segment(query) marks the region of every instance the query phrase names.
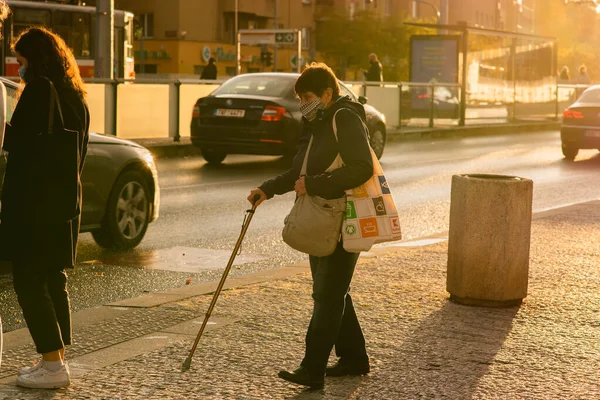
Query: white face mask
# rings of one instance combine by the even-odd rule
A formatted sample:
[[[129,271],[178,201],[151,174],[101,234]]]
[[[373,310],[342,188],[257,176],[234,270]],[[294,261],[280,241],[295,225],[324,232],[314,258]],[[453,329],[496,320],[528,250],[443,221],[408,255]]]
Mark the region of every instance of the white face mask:
[[[319,111],[325,107],[318,97],[314,100],[301,104],[300,105],[300,110],[304,117],[309,121],[313,121],[317,116]]]

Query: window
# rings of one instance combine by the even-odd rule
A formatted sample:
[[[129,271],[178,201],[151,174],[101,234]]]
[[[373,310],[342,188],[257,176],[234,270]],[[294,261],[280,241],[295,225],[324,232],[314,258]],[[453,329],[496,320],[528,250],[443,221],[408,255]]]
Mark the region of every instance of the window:
[[[340,82],[339,84],[340,88],[340,95],[343,96],[349,96],[351,99],[356,101],[356,97],[353,92]]]
[[[17,91],[14,87],[7,85],[5,85],[5,86],[7,93],[7,97],[6,112],[7,110],[6,121],[10,122],[18,100],[18,95]]]
[[[49,10],[22,9],[16,8],[12,10],[13,12],[13,38],[16,38],[21,32],[30,27],[38,25],[43,26],[51,26],[51,14]],[[9,44],[11,40],[7,40]]]
[[[213,93],[215,95],[242,94],[271,97],[283,97],[292,87],[295,82],[294,79],[283,78],[275,79],[268,77],[246,75],[238,78],[229,80],[225,83]]]
[[[302,49],[307,51],[310,47],[310,35],[311,31],[309,27],[304,27],[301,29]]]
[[[141,29],[141,33],[144,38],[154,38],[154,14],[152,13],[139,14],[139,29]]]
[[[157,74],[158,72],[158,65],[156,64],[143,64],[143,72],[142,69],[142,65],[138,64],[135,64],[134,69],[135,73],[138,74],[144,73],[145,74]]]
[[[584,92],[582,96],[580,97],[578,101],[580,102],[595,103],[600,103],[600,90],[596,89],[595,90],[591,90]]]
[[[76,13],[65,11],[56,10],[52,12],[53,24],[53,30],[59,34],[64,39],[66,43],[73,52],[76,58],[87,58],[91,57],[91,31],[90,14]]]

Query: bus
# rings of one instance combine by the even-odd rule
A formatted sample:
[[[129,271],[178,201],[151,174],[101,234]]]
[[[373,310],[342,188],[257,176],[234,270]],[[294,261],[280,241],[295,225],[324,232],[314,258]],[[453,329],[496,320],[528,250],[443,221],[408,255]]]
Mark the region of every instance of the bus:
[[[21,0],[7,0],[12,13],[2,26],[3,36],[2,57],[4,61],[0,66],[0,75],[8,77],[18,77],[18,63],[10,49],[11,42],[24,30],[32,26],[43,26],[51,29],[62,37],[73,52],[83,78],[90,78],[94,77],[95,44],[93,39],[95,35],[96,7],[69,5]],[[133,29],[134,17],[132,13],[120,10],[114,10],[114,78],[130,79],[135,78],[133,50]]]

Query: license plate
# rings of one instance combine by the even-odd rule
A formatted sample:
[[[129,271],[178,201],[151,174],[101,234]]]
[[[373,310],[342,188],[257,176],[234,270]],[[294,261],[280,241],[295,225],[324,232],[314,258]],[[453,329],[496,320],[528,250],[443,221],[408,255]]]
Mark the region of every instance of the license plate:
[[[584,132],[584,136],[589,137],[600,137],[600,130],[585,130]]]
[[[241,109],[216,109],[215,112],[215,116],[231,117],[242,118],[245,116],[245,110]]]

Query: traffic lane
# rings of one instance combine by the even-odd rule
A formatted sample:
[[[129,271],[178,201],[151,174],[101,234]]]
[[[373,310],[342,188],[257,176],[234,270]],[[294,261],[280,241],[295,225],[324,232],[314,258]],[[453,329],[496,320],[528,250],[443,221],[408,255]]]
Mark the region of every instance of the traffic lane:
[[[595,172],[598,159],[596,151],[583,152],[576,164],[563,160],[557,131],[543,133],[414,142],[389,142],[382,163],[399,209],[405,238],[414,238],[447,230],[451,180],[453,174],[480,173],[520,175],[534,180],[534,211],[597,198],[597,180]],[[240,229],[244,211],[250,206],[245,200],[249,189],[286,170],[286,163],[279,157],[229,156],[222,166],[210,166],[198,157],[170,160],[158,160],[158,166],[162,193],[161,216],[149,229],[146,237],[137,250],[147,251],[164,247],[181,245],[202,246],[224,249],[232,246]],[[261,206],[250,229],[257,229],[262,242],[255,245],[263,251],[270,251],[271,246],[281,242],[279,236],[283,219],[291,207],[293,194],[269,200]],[[88,260],[106,258],[105,254],[92,241],[83,239],[79,259]],[[567,190],[554,192],[556,185],[566,185]]]

